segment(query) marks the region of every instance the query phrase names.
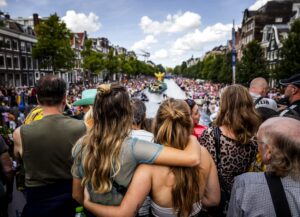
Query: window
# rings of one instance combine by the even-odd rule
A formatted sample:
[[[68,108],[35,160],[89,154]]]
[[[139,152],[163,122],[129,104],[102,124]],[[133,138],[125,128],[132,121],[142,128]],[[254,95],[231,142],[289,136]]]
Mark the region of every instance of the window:
[[[24,52],[26,51],[25,44],[25,42],[21,42],[20,46],[21,44],[21,51]]]
[[[27,69],[27,67],[26,56],[22,56],[21,59],[21,65],[22,69]]]
[[[14,56],[13,60],[14,68],[19,69],[20,68],[19,61],[19,57],[18,56]]]
[[[275,23],[282,23],[283,22],[283,18],[279,17],[278,17],[276,18],[275,19]]]
[[[28,69],[32,69],[32,58],[30,57],[27,58],[27,63]]]
[[[11,40],[10,39],[6,39],[5,41],[6,47],[7,49],[11,49]]]
[[[33,69],[38,69],[37,66],[37,60],[33,59]]]
[[[7,68],[13,68],[12,61],[12,57],[9,55],[7,55],[6,58],[6,62]]]
[[[0,54],[0,68],[5,68],[5,64],[4,55],[2,54]]]
[[[14,50],[18,50],[18,41],[17,40],[13,40],[12,43],[12,49]]]
[[[32,49],[32,47],[30,43],[26,43],[26,51],[30,53]]]

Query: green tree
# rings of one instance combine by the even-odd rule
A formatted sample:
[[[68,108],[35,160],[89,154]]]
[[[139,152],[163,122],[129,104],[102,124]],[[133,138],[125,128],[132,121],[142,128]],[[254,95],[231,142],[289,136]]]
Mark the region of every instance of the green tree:
[[[210,74],[213,69],[214,59],[215,57],[212,55],[207,56],[203,61],[203,64],[201,74],[202,79],[208,79],[208,75]]]
[[[287,39],[283,42],[283,46],[281,52],[282,52],[282,56],[283,58],[277,71],[277,73],[276,77],[280,79],[289,77],[292,75],[300,72],[300,20],[296,20],[291,26],[291,30]]]
[[[249,43],[248,43],[244,51],[243,50],[243,55],[241,60],[238,64],[237,66],[236,81],[239,83],[244,84],[248,84],[253,78],[258,77],[262,77],[267,78],[269,77],[267,71],[266,62],[260,45],[257,41],[253,41]]]
[[[95,52],[97,51],[92,50],[92,42],[91,40],[87,40],[85,43],[84,49],[81,53],[81,54],[83,58],[83,68],[87,71],[87,75],[89,82],[91,78],[91,73],[94,74],[98,74],[104,69],[104,65],[103,54],[101,53]]]
[[[207,79],[213,82],[217,82],[218,81],[218,77],[221,71],[223,62],[223,55],[216,55],[214,58],[207,76]]]
[[[225,54],[224,53],[222,60],[222,66],[220,72],[218,76],[218,81],[222,83],[226,83],[228,84],[232,82],[232,54],[233,53],[229,52]]]
[[[71,33],[67,28],[65,23],[60,20],[57,14],[53,14],[46,20],[38,25],[36,30],[37,34],[37,43],[33,49],[32,53],[34,58],[39,60],[39,63],[42,68],[52,67],[53,71],[55,72],[59,70],[64,70],[73,68],[75,55],[71,47],[70,42]]]
[[[112,80],[113,74],[118,73],[120,68],[120,63],[119,56],[114,54],[116,53],[115,52],[113,48],[110,48],[109,52],[106,57],[105,60],[105,68],[106,68],[108,73],[105,80],[108,78],[110,80]]]

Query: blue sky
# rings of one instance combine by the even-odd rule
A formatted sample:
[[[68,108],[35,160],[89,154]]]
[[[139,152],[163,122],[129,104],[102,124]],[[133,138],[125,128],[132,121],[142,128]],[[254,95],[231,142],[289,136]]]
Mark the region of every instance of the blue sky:
[[[42,17],[46,17],[56,12],[72,31],[77,32],[87,30],[89,37],[107,37],[113,45],[118,45],[134,51],[139,54],[143,50],[150,52],[150,59],[157,64],[161,63],[165,66],[174,67],[192,56],[199,57],[212,48],[221,44],[225,45],[231,36],[232,20],[234,19],[237,25],[240,25],[243,11],[247,8],[256,9],[269,0],[36,0],[0,0],[0,6],[1,10],[10,14],[12,18],[23,17],[30,17],[33,13],[37,13]]]

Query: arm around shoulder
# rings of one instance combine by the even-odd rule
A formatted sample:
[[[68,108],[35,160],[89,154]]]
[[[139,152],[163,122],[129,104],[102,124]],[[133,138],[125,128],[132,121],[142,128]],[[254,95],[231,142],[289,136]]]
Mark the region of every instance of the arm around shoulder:
[[[201,148],[199,143],[196,137],[191,135],[189,138],[189,141],[187,147],[183,150],[181,150],[169,147],[164,147],[160,154],[155,161],[155,164],[165,165],[172,166],[182,166],[191,167],[199,165],[200,161]]]
[[[151,170],[151,166],[147,165],[140,165],[135,172],[132,180],[124,198],[119,206],[107,206],[98,204],[91,202],[89,198],[89,194],[85,188],[84,193],[84,207],[97,216],[114,217],[126,217],[135,216],[138,210],[141,206],[146,197],[149,193],[151,189],[151,181],[152,177]]]

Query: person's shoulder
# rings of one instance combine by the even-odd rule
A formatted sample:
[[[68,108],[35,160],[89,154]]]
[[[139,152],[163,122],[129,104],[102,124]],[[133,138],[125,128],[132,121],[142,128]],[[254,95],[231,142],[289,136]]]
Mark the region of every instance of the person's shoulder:
[[[266,184],[266,181],[265,176],[263,172],[246,172],[248,173],[244,173],[235,177],[235,185],[237,185],[237,187],[246,186],[255,185]]]

